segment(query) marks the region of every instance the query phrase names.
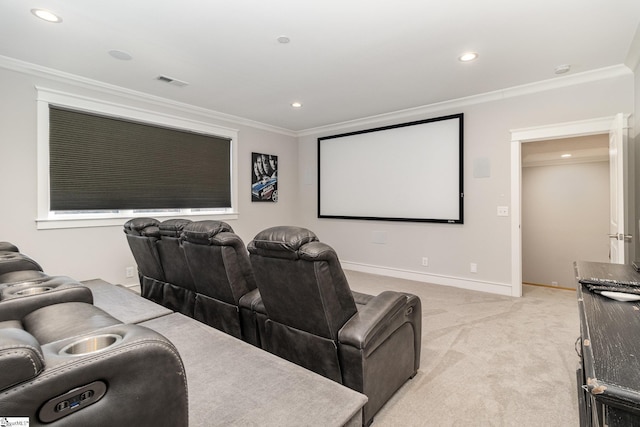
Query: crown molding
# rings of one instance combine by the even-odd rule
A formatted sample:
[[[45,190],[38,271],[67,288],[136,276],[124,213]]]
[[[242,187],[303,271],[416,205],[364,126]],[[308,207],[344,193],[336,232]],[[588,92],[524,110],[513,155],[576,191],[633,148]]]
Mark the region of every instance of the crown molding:
[[[293,131],[244,118],[164,98],[106,83],[31,63],[0,55],[0,68],[2,68],[37,77],[52,80],[119,97],[172,109],[188,114],[195,114],[208,119],[227,122],[236,125],[242,125],[288,136],[296,137],[297,133]]]
[[[367,125],[374,125],[384,120],[388,121],[399,120],[420,115],[434,114],[446,110],[454,110],[473,105],[517,97],[560,88],[629,75],[633,74],[632,70],[624,64],[617,65],[540,81],[476,95],[441,102],[382,114],[299,131],[298,137],[341,131],[346,128],[359,127]]]
[[[626,58],[625,63],[631,70],[635,70],[640,71],[636,69],[640,66],[640,23],[637,28],[633,38]]]
[[[633,74],[629,66],[622,64],[545,80],[485,93],[381,114],[298,131],[287,129],[224,113],[179,102],[110,84],[0,55],[0,68],[74,85],[95,91],[169,108],[189,114],[196,114],[212,120],[217,120],[250,127],[293,137],[299,137],[339,131],[349,128],[376,124],[382,121],[401,120],[413,116],[437,113],[443,110],[454,110],[468,106],[511,98],[581,84]]]

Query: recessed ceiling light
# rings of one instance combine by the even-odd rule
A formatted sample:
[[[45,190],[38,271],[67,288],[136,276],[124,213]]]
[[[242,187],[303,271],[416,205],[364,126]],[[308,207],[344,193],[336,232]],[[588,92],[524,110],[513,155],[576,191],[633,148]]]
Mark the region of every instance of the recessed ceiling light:
[[[282,44],[286,44],[290,42],[290,38],[288,36],[282,35],[276,38],[277,41]]]
[[[563,154],[562,153],[561,158],[568,158],[572,157],[572,154],[566,153],[567,154]]]
[[[293,108],[300,108],[302,107],[302,103],[298,102],[295,102],[291,103],[291,105]]]
[[[131,60],[132,56],[126,52],[118,50],[111,50],[107,53],[109,53],[109,55],[116,59],[123,60]]]
[[[62,18],[50,11],[43,9],[31,9],[31,13],[35,16],[48,22],[57,23],[58,23],[62,22]]]
[[[569,70],[570,72],[571,65],[567,64],[563,65],[560,65],[555,68],[554,73],[560,75],[558,74],[563,74],[568,72]]]
[[[474,52],[468,52],[461,55],[460,55],[458,59],[462,62],[467,62],[472,61],[478,58],[478,54]]]

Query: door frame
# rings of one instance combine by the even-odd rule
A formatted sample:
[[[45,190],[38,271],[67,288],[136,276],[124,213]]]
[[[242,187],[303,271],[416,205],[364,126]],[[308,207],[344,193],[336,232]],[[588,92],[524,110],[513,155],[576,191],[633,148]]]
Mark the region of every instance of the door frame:
[[[512,296],[522,297],[522,251],[521,212],[522,202],[521,198],[522,184],[522,172],[521,147],[523,143],[538,141],[609,133],[614,116],[554,124],[535,127],[516,129],[511,130],[511,208],[512,212],[511,219],[511,270]],[[625,128],[627,117],[625,114]]]

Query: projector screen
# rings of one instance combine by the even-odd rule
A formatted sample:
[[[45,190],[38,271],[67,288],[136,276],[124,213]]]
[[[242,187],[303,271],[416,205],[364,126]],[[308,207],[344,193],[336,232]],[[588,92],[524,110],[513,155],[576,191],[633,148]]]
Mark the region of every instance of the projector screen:
[[[453,223],[463,224],[463,114],[447,116],[332,136],[318,138],[318,218],[326,218]]]

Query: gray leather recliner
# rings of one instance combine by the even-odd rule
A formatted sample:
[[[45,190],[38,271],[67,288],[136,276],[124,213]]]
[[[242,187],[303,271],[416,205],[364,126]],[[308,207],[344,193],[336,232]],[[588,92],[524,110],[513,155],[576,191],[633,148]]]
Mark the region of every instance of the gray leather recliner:
[[[169,425],[188,425],[188,409],[186,377],[181,358],[172,343],[156,332],[138,325],[124,324],[93,305],[91,290],[67,277],[49,277],[39,282],[29,281],[0,284],[0,398],[0,414],[29,417],[29,426],[89,426],[135,425],[144,426]]]
[[[139,278],[141,286],[141,295],[146,298],[159,304],[163,304],[163,297],[165,277],[157,247],[157,243],[160,238],[159,227],[160,221],[152,218],[141,217],[132,219],[128,221],[124,224],[124,230],[128,243],[137,265]]]
[[[160,239],[156,243],[157,249],[164,274],[165,280],[163,287],[162,305],[168,308],[191,317],[194,315],[196,296],[196,290],[193,278],[189,269],[183,248],[181,238],[184,227],[193,221],[186,219],[170,219],[161,222],[158,226]]]
[[[0,377],[0,413],[29,417],[30,426],[102,426],[125,425],[147,426],[168,425],[188,425],[187,389],[184,368],[175,347],[158,333],[140,326],[116,323],[92,332],[51,341],[46,334],[37,339],[29,330],[0,322],[0,368],[3,373]],[[61,309],[68,304],[74,305],[65,309],[75,309],[84,303],[63,303],[47,307],[33,313],[32,320],[42,327],[44,321],[57,327],[58,331],[66,326],[51,317],[48,309]],[[95,317],[94,306],[86,305]]]
[[[267,315],[261,336],[262,348],[366,395],[370,401],[364,406],[363,425],[369,425],[380,408],[405,382],[416,374],[420,361],[421,323],[421,302],[417,296],[393,291],[385,291],[375,297],[352,293],[335,251],[329,246],[318,241],[314,233],[304,228],[283,226],[270,228],[258,233],[248,247],[255,277]]]
[[[259,340],[255,317],[250,308],[259,297],[247,250],[242,240],[226,222],[206,220],[189,223],[185,226],[182,233],[183,247],[197,293],[195,307],[194,318],[238,338],[255,345],[259,345]]]
[[[28,256],[19,252],[16,246],[8,242],[0,242],[0,275],[11,272],[16,271],[30,270],[35,271],[42,271],[42,267],[34,260]]]

